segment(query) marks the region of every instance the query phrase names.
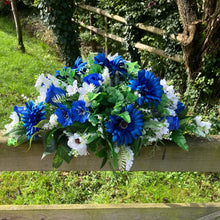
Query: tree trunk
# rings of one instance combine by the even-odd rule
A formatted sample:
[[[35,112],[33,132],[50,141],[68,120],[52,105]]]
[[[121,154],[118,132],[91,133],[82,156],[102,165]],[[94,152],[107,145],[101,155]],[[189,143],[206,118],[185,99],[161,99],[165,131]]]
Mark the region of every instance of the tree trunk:
[[[15,23],[17,35],[18,43],[18,49],[22,51],[23,52],[25,52],[25,48],[23,43],[22,34],[22,30],[19,17],[18,14],[16,0],[11,0],[11,6],[12,10]]]
[[[219,49],[220,43],[220,0],[204,0],[204,11],[202,19],[198,19],[198,11],[196,3],[196,0],[176,0],[180,16],[184,30],[181,43],[182,45],[183,57],[187,68],[188,74],[188,80],[191,81],[195,80],[198,74],[201,70],[203,57],[207,54],[211,55],[217,53]]]

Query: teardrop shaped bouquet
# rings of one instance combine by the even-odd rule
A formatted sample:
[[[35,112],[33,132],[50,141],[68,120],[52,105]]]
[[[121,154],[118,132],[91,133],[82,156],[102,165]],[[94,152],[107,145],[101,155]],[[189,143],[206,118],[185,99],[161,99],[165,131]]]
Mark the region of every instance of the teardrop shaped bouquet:
[[[127,62],[120,56],[106,57],[104,53],[89,55],[85,63],[80,57],[75,61],[75,65],[70,68],[65,67],[60,71],[56,71],[56,73],[47,75],[41,74],[37,80],[35,86],[39,93],[37,100],[26,102],[24,107],[15,106],[11,116],[12,122],[6,126],[7,134],[9,136],[8,143],[16,146],[28,141],[31,143],[40,137],[45,149],[42,158],[49,154],[54,153],[53,167],[57,168],[62,164],[63,160],[69,163],[75,157],[88,155],[88,151],[95,153],[96,156],[104,158],[101,167],[103,167],[108,160],[113,169],[117,167],[122,170],[128,170],[132,167],[133,159],[139,155],[142,147],[160,142],[165,139],[171,140],[184,150],[188,150],[188,146],[185,139],[184,134],[187,133],[203,136],[207,135],[211,126],[210,122],[202,122],[200,116],[195,117],[187,115],[187,108],[180,102],[178,97],[175,93],[172,85],[167,85],[166,80],[160,80],[149,70],[144,69],[140,70],[137,62]]]

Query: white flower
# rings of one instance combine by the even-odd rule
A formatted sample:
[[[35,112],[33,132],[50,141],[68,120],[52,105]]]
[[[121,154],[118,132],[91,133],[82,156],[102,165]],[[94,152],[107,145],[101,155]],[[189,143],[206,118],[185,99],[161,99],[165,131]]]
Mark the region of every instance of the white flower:
[[[19,117],[17,113],[16,112],[12,112],[10,116],[10,119],[12,119],[12,122],[10,123],[5,125],[6,133],[10,132],[19,122]],[[10,137],[13,137],[17,140],[19,137],[19,135],[10,135]]]
[[[154,142],[158,140],[162,140],[164,137],[164,136],[169,134],[170,132],[169,128],[168,130],[169,124],[166,119],[164,123],[165,127],[159,127],[151,130],[153,130],[155,134],[155,136],[151,137],[149,137],[149,142]],[[157,121],[159,120],[155,119],[153,120]],[[166,139],[168,139],[167,137]]]
[[[73,83],[73,85],[68,85],[66,89],[66,90],[68,94],[68,96],[71,96],[77,93],[78,90],[77,81],[76,79]]]
[[[90,106],[91,104],[90,102],[89,104],[88,96],[88,92],[93,92],[95,88],[96,87],[92,84],[89,84],[85,82],[81,85],[83,86],[78,89],[78,93],[80,94],[79,99],[80,100],[84,100],[86,102],[86,106]]]
[[[104,71],[102,75],[104,80],[103,84],[106,85],[110,85],[110,75],[109,70],[106,66],[104,69]]]
[[[88,154],[87,149],[86,141],[79,135],[77,133],[73,133],[75,134],[70,136],[69,137],[67,144],[73,151],[73,152],[76,151],[78,155],[83,156],[83,155],[87,155]]]
[[[54,128],[58,125],[57,119],[57,115],[56,114],[52,114],[50,117],[49,122],[43,125],[45,126],[41,127],[46,130],[50,130]]]
[[[202,121],[201,118],[203,117],[199,116],[196,116],[194,119],[196,123],[197,127],[198,125],[198,129],[200,132],[204,131],[206,135],[207,134],[208,134],[211,127],[211,123],[209,121],[207,122]]]
[[[168,86],[166,81],[167,80],[163,79],[159,81],[161,82],[160,83],[163,87],[165,93],[167,97],[170,101],[169,108],[175,110],[177,109],[177,105],[179,100],[177,96],[175,94],[174,87],[172,86]]]
[[[38,90],[43,86],[47,87],[48,88],[51,84],[51,82],[49,78],[44,76],[44,74],[43,74],[39,75],[39,76],[35,84],[35,86]]]

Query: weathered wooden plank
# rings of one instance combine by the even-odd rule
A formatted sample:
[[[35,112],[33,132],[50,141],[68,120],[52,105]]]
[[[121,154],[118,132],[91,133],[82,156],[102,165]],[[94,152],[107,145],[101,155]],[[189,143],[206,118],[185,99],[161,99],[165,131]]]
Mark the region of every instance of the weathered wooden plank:
[[[170,56],[167,55],[163,50],[140,43],[135,43],[134,46],[138,49],[145,50],[147,51],[169,59],[177,62],[181,62],[182,61],[182,57],[178,55]],[[124,43],[125,41],[125,39],[121,37],[108,33],[100,29],[93,26],[87,25],[80,21],[77,22],[81,25],[81,26],[98,34],[102,36],[107,37],[116,41],[121,42],[119,43]]]
[[[132,168],[133,171],[142,171],[146,170],[151,171],[190,171],[213,172],[220,172],[220,136],[212,136],[212,141],[203,138],[189,137],[186,139],[189,146],[189,153],[183,150],[175,144],[171,142],[165,142],[165,146],[159,145],[158,149],[154,152],[152,146],[149,146],[142,148],[141,155],[135,159]],[[0,171],[23,171],[52,170],[52,163],[53,155],[48,156],[42,160],[41,159],[43,152],[43,147],[40,142],[34,143],[33,142],[31,150],[27,151],[29,145],[27,143],[16,148],[7,146],[7,139],[4,137],[0,137]],[[100,167],[102,160],[98,158],[92,153],[88,156],[83,156],[75,158],[68,164],[64,162],[62,166],[58,169],[64,171],[77,170],[75,171],[84,170],[88,170],[95,171],[100,170]],[[107,164],[102,170],[110,170]]]
[[[120,22],[126,24],[126,19],[120,16],[108,13],[107,11],[99,8],[88,5],[81,4],[77,4],[77,6],[81,8],[89,11],[92,12],[102,15],[109,18]],[[162,35],[166,33],[166,31],[160,28],[154,27],[155,26],[146,25],[142,23],[137,23],[136,26],[137,28],[153,33],[158,35]],[[181,34],[178,34],[177,38],[174,34],[170,36],[173,39],[181,42],[182,36]]]
[[[16,206],[12,205],[4,205],[0,206],[0,220],[19,220],[23,219],[28,220],[70,220],[74,219],[79,220],[113,220],[111,219],[119,220],[123,219],[130,220],[156,220],[160,219],[165,220],[175,220],[179,219],[188,220],[212,220],[220,218],[220,203],[192,204],[177,203],[175,204],[88,204],[82,205],[78,204],[72,205],[27,205],[29,206],[19,205]]]

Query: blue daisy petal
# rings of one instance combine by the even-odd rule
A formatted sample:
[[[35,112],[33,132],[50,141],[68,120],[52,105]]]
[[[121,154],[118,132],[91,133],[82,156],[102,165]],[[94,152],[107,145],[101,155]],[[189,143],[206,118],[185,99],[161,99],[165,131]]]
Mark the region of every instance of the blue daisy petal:
[[[27,134],[28,139],[32,139],[31,138],[35,133],[39,131],[39,128],[33,127],[35,126],[42,120],[46,119],[45,116],[46,112],[42,110],[47,106],[43,105],[43,102],[42,102],[37,105],[33,104],[35,103],[31,101],[29,101],[29,103],[25,102],[26,108],[21,112],[22,116],[22,120],[27,131],[26,136]],[[38,137],[37,135],[33,138],[35,139]]]
[[[138,79],[134,79],[129,81],[130,85],[127,86],[130,87],[132,91],[138,91],[139,95],[140,95],[137,100],[137,104],[142,105],[145,103],[151,104],[152,102],[156,105],[158,105],[160,103],[162,95],[165,92],[162,90],[163,86],[161,85],[158,77],[155,77],[153,73],[145,70],[144,68],[142,71],[138,71]]]

